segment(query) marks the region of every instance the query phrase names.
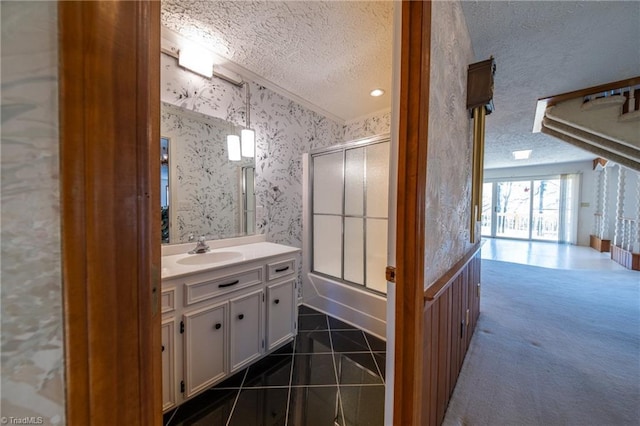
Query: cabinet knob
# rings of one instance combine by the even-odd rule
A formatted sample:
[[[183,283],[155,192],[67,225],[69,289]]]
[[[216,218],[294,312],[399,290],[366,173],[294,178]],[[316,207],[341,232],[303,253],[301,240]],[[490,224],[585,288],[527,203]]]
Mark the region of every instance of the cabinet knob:
[[[164,344],[163,346],[162,344],[162,352],[164,352],[165,348]]]
[[[215,329],[217,330],[221,328],[222,327],[221,323],[216,323],[215,325]]]
[[[280,300],[279,299],[275,299],[274,302],[275,304],[279,304]]]
[[[239,320],[242,320],[244,318],[244,314],[239,314],[238,317]]]

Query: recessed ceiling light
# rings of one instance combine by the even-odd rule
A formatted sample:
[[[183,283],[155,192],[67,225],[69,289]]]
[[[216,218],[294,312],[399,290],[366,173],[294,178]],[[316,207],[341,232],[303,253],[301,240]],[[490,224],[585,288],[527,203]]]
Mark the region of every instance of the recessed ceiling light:
[[[385,92],[383,89],[379,89],[379,88],[371,91],[370,94],[371,96],[376,97],[382,96]]]
[[[513,151],[512,154],[514,159],[517,160],[522,160],[527,159],[530,157],[532,150],[520,150],[518,151]]]

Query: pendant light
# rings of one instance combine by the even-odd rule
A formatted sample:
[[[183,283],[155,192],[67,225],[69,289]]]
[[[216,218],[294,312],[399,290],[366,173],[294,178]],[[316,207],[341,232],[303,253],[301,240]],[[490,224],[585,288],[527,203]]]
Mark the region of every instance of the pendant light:
[[[241,155],[240,138],[236,135],[231,134],[227,136],[227,141],[228,157],[230,161],[241,161]]]

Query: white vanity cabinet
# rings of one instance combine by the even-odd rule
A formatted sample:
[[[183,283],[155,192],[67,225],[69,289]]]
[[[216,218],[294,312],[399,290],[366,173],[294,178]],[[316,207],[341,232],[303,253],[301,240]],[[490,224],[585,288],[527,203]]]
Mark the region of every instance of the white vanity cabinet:
[[[161,310],[163,317],[161,325],[162,375],[163,381],[162,392],[163,410],[167,410],[177,405],[177,393],[175,376],[176,354],[175,340],[176,330],[176,322],[174,314],[175,308],[175,288],[169,287],[162,290],[161,297]]]
[[[162,321],[161,330],[162,356],[162,370],[163,384],[162,388],[163,402],[163,410],[168,410],[176,405],[176,393],[175,370],[175,346],[174,342],[175,330],[175,320],[173,317]]]
[[[264,298],[264,291],[261,289],[237,297],[230,300],[230,369],[232,373],[244,367],[261,356],[264,348],[264,316],[263,312]]]
[[[267,289],[267,349],[272,350],[289,340],[295,335],[296,329],[297,311],[295,277],[296,266],[295,259],[286,259],[271,262],[267,264],[267,278],[268,282]]]
[[[296,333],[297,308],[296,295],[297,249],[292,249],[287,254],[249,261],[163,279],[163,321],[162,325],[163,363],[163,410],[168,410],[218,383],[293,339]],[[165,309],[165,302],[174,306]]]
[[[188,398],[206,389],[226,376],[228,371],[226,365],[228,333],[227,316],[227,302],[203,307],[183,315],[183,321],[180,325],[183,337],[184,358],[183,362],[184,376],[182,390],[184,397]]]
[[[289,340],[295,335],[296,318],[295,280],[291,279],[280,283],[272,284],[267,287],[267,323],[268,321],[267,334],[268,350],[272,350]]]

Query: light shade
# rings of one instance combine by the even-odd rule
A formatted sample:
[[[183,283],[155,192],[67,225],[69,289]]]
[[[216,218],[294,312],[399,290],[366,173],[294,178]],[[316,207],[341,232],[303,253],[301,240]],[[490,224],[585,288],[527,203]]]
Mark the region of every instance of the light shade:
[[[382,96],[385,92],[383,89],[377,88],[373,90],[370,93],[371,96],[376,97]]]
[[[191,46],[187,46],[179,50],[178,62],[180,66],[188,69],[196,73],[204,76],[211,79],[213,72],[213,57],[209,52],[204,49]]]
[[[236,135],[227,135],[227,142],[228,156],[230,161],[240,161],[241,157],[240,138]]]
[[[250,129],[243,129],[241,132],[241,145],[242,157],[254,157],[255,153],[255,132]]]

